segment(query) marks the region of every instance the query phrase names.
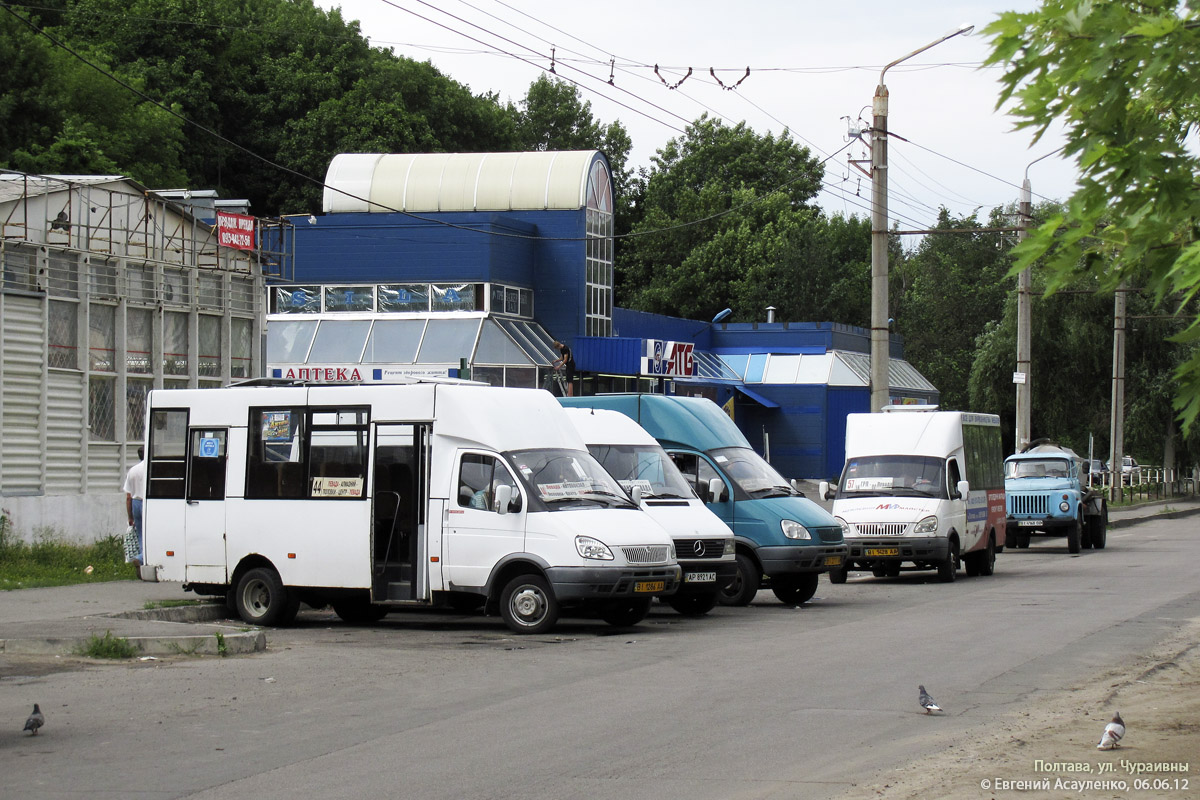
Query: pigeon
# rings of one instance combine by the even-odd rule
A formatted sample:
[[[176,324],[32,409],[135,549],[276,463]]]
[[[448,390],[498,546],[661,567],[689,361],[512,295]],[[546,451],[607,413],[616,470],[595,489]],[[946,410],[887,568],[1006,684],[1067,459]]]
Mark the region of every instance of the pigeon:
[[[35,703],[31,714],[25,722],[24,731],[30,731],[32,735],[37,735],[38,731],[44,724],[45,718],[38,705]]]
[[[919,703],[925,710],[927,715],[933,712],[942,712],[941,708],[927,692],[924,686],[920,684],[919,689]]]
[[[1118,747],[1118,742],[1123,738],[1125,731],[1125,725],[1118,711],[1113,717],[1112,721],[1107,724],[1103,732],[1102,737],[1096,749],[1105,750],[1111,750]]]

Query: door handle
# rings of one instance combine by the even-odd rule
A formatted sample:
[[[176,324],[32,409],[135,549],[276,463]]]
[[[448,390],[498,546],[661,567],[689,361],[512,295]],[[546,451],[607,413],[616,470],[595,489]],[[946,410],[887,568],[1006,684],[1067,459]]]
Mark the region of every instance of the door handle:
[[[188,505],[195,505],[199,504],[199,501],[194,499],[189,499],[186,501]]]

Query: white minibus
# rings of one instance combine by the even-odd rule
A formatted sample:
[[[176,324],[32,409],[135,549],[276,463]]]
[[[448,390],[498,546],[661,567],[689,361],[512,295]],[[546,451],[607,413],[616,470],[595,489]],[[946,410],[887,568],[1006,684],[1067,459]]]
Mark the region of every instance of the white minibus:
[[[403,605],[485,606],[517,633],[540,633],[552,628],[563,608],[589,609],[613,625],[635,624],[647,614],[653,597],[675,593],[681,576],[670,535],[634,503],[595,460],[555,399],[545,391],[435,382],[392,385],[237,385],[220,389],[151,391],[147,419],[148,489],[145,504],[145,581],[180,581],[197,594],[223,596],[246,622],[271,626],[290,623],[302,601],[318,608],[329,603],[344,621],[371,621]]]

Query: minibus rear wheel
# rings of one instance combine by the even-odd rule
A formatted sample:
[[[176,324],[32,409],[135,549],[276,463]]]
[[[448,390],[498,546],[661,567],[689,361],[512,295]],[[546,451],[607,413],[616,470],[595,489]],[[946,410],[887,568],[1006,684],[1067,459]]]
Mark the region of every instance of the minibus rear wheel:
[[[803,604],[813,597],[818,586],[819,573],[811,572],[771,578],[771,588],[776,597],[785,604],[796,606]]]
[[[602,610],[601,617],[606,623],[616,627],[627,627],[635,625],[642,621],[649,613],[651,605],[651,598],[634,599],[614,601]]]
[[[522,574],[510,580],[501,593],[500,611],[505,624],[514,632],[520,634],[540,634],[549,631],[556,624],[560,611],[560,606],[544,578],[535,574]]]
[[[265,567],[250,569],[243,574],[238,583],[236,593],[236,604],[239,615],[247,623],[264,626],[286,626],[294,620],[299,608],[299,599],[283,585],[278,573],[273,569]]]

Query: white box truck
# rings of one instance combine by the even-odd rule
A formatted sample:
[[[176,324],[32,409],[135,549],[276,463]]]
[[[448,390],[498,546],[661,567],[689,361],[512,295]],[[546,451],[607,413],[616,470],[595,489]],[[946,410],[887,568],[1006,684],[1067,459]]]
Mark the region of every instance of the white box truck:
[[[593,457],[555,399],[544,391],[415,381],[405,385],[287,386],[242,385],[219,389],[151,391],[147,418],[148,490],[145,505],[145,580],[178,581],[199,594],[225,596],[246,622],[267,625],[288,624],[302,601],[318,607],[329,603],[345,621],[372,621],[398,607],[444,604],[495,610],[517,634],[549,631],[564,608],[589,608],[613,625],[635,624],[647,614],[652,598],[675,592],[681,576],[670,535],[630,499]]]
[[[673,538],[678,560],[683,573],[679,591],[663,600],[684,615],[704,615],[717,604],[719,591],[734,580],[737,572],[734,535],[731,529],[705,505],[656,439],[630,418],[614,410],[571,407],[566,412],[595,458]]]
[[[936,406],[888,406],[879,414],[847,414],[846,460],[838,486],[832,487],[822,481],[819,491],[824,498],[834,497],[832,512],[840,523],[849,549],[846,566],[830,573],[833,582],[844,582],[850,569],[871,570],[876,577],[896,576],[905,561],[920,569],[935,568],[941,581],[954,581],[961,561],[966,563],[968,575],[992,575],[996,555],[1005,545],[1005,504],[1002,445],[997,415],[937,410]]]

